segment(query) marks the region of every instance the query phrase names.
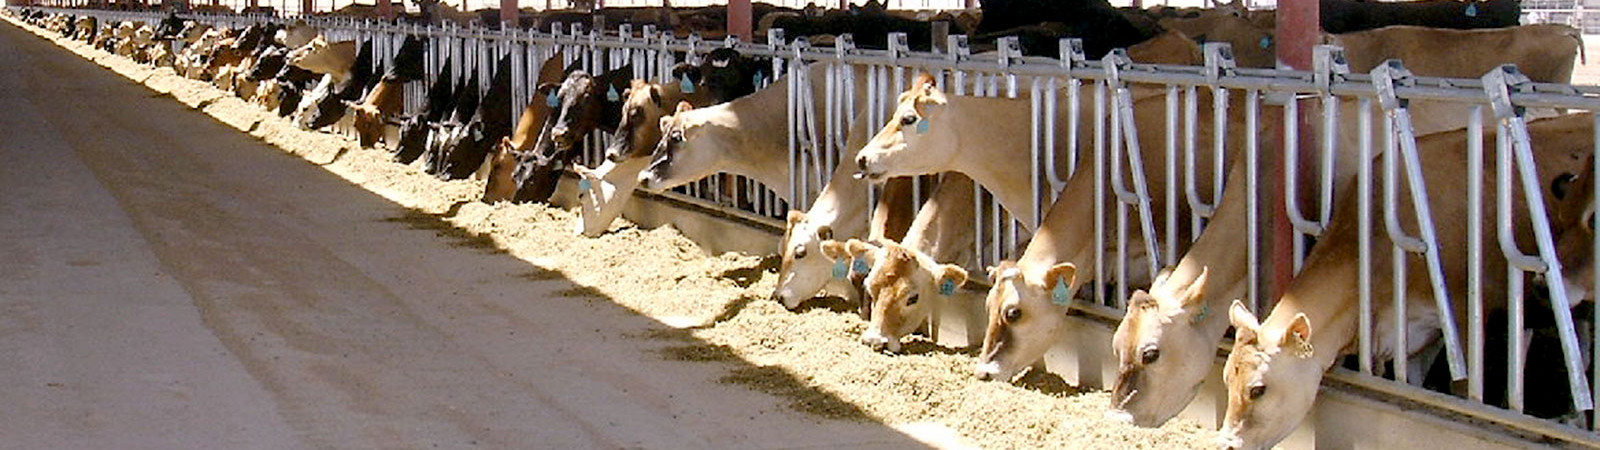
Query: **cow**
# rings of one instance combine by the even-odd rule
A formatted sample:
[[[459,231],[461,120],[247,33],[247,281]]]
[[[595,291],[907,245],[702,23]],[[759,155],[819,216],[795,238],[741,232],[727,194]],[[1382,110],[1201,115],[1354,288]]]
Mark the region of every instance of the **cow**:
[[[1199,43],[1214,42],[1226,42],[1230,44],[1235,60],[1239,67],[1264,68],[1273,68],[1276,64],[1276,48],[1273,29],[1261,28],[1253,23],[1240,12],[1232,10],[1220,9],[1202,12],[1194,17],[1160,19],[1158,23],[1164,29],[1177,31]]]
[[[292,49],[299,48],[311,42],[320,35],[319,31],[314,27],[307,24],[303,19],[300,19],[274,33],[273,40],[286,47]]]
[[[711,104],[724,103],[754,93],[767,80],[773,80],[772,65],[770,59],[745,56],[730,48],[718,48],[706,54],[699,65],[681,63],[672,70],[672,78],[680,81],[680,87],[689,87],[682,90],[686,93],[701,93]]]
[[[401,112],[404,107],[404,84],[423,78],[423,59],[425,55],[425,41],[416,36],[407,36],[393,60],[394,66],[366,96],[360,103],[349,103],[349,107],[354,113],[354,127],[357,132],[359,144],[364,147],[372,147],[382,135],[388,119]]]
[[[500,201],[524,201],[536,193],[521,195],[532,172],[525,164],[534,155],[521,149],[528,149],[538,142],[539,135],[548,129],[547,122],[554,108],[549,101],[550,95],[556,93],[557,87],[554,83],[560,83],[566,72],[577,69],[575,64],[565,69],[559,64],[565,56],[559,51],[542,62],[532,98],[525,107],[519,120],[511,135],[501,141],[494,149],[483,201],[489,203]],[[550,174],[550,190],[553,191],[556,174]],[[549,194],[543,194],[547,199]]]
[[[1410,25],[1434,28],[1469,29],[1510,27],[1520,25],[1520,2],[1516,0],[1472,0],[1468,1],[1438,0],[1399,2],[1389,2],[1365,0],[1320,0],[1320,21],[1323,32],[1338,34],[1396,25]]]
[[[1556,237],[1556,249],[1563,272],[1567,295],[1575,303],[1582,301],[1594,301],[1594,236],[1596,207],[1594,197],[1594,162],[1592,156],[1585,168],[1574,177],[1563,179],[1561,183],[1551,186],[1558,200],[1552,209],[1552,226],[1566,231]]]
[[[1226,449],[1269,448],[1289,434],[1312,406],[1323,373],[1353,346],[1358,330],[1358,274],[1357,245],[1362,226],[1357,210],[1357,192],[1349,190],[1341,197],[1322,240],[1306,258],[1305,265],[1264,320],[1260,320],[1241,302],[1235,301],[1228,312],[1236,339],[1223,371],[1228,401],[1220,439]],[[1497,184],[1487,170],[1480,180],[1469,179],[1466,172],[1466,130],[1421,136],[1416,142],[1430,210],[1435,217],[1456,218],[1434,222],[1448,292],[1466,293],[1467,248],[1467,203],[1461,193],[1465,183],[1481,183],[1487,191]],[[1376,361],[1416,356],[1440,337],[1440,316],[1453,311],[1438,311],[1431,285],[1418,255],[1406,254],[1412,269],[1406,281],[1406,317],[1397,319],[1393,302],[1372,302],[1372,354]],[[1549,186],[1560,174],[1576,172],[1593,151],[1593,114],[1581,114],[1529,122],[1540,186]],[[1508,274],[1503,257],[1484,258],[1481,291],[1491,311],[1504,298]],[[1370,262],[1374,299],[1393,298],[1392,259],[1375,252]],[[1518,234],[1513,239],[1526,249],[1533,241],[1526,205],[1516,205],[1511,212]],[[1396,348],[1396,320],[1406,320],[1409,348]],[[1380,225],[1367,228],[1375,247],[1382,247],[1388,236]],[[1398,211],[1412,211],[1411,195],[1399,195]],[[1418,227],[1413,214],[1401,214],[1400,223],[1409,230]],[[1387,194],[1382,186],[1375,186],[1369,199],[1380,203]],[[1464,300],[1452,303],[1455,317],[1466,317]],[[1485,214],[1482,229],[1495,229],[1491,218]],[[1493,146],[1493,133],[1485,133],[1485,146]],[[1484,211],[1495,208],[1486,194]],[[1547,203],[1552,195],[1548,189],[1541,189]]]
[[[313,90],[302,97],[296,109],[294,120],[303,129],[317,129],[337,123],[347,112],[347,101],[359,100],[370,82],[377,81],[372,66],[373,51],[371,41],[361,44],[358,52],[349,60],[344,59],[344,42],[328,46],[318,47],[316,41],[292,52],[286,58],[286,63],[325,75]]]
[[[1020,33],[1033,34],[1030,28],[1045,23],[1052,23],[1051,28],[1055,37],[1074,37],[1083,39],[1084,49],[1089,58],[1098,59],[1113,49],[1130,47],[1157,34],[1158,30],[1140,28],[1105,0],[1058,1],[1044,0],[992,0],[980,3],[982,18],[973,33],[979,41],[991,40],[996,37]],[[1024,54],[1039,54],[1041,48],[1045,49],[1055,45],[1049,42],[1042,42],[1046,47],[1024,46]],[[1053,53],[1040,56],[1058,56]]]
[[[870,268],[862,281],[864,293],[872,305],[869,323],[859,339],[863,344],[880,351],[899,352],[901,339],[925,323],[944,299],[956,296],[969,275],[958,265],[942,264],[947,261],[963,261],[971,257],[975,190],[970,179],[958,172],[944,174],[932,197],[924,204],[906,233],[903,246],[886,239],[881,246],[853,239],[844,243],[824,242],[821,246],[823,254],[838,265],[842,256],[866,261]]]
[[[652,155],[652,162],[640,175],[640,188],[653,192],[660,192],[721,172],[739,174],[764,184],[784,200],[790,200],[792,182],[788,168],[789,155],[786,110],[789,83],[775,82],[764,89],[733,101],[704,108],[682,109],[660,121],[663,137]],[[813,91],[823,91],[828,65],[812,64],[808,68]],[[865,92],[865,72],[861,66],[854,66],[857,92]],[[818,117],[823,115],[823,102],[816,102]],[[865,96],[856,96],[857,103],[865,103]],[[859,109],[861,105],[852,105],[851,109]],[[853,148],[846,153],[855,153]]]
[[[686,101],[693,106],[708,106],[714,103],[709,90],[699,90],[693,93],[685,93],[679,83],[654,84],[634,79],[631,86],[627,91],[619,122],[610,145],[606,149],[607,162],[594,170],[574,164],[574,171],[584,180],[588,180],[588,189],[580,189],[586,185],[580,182],[579,199],[581,218],[578,233],[585,236],[594,237],[603,233],[620,214],[638,181],[638,174],[649,162],[649,154],[660,142],[660,118],[666,116],[670,108]]]
[[[454,79],[451,60],[446,59],[425,94],[426,102],[423,113],[401,119],[400,141],[396,147],[395,160],[404,164],[410,164],[427,154],[428,147],[427,143],[433,124],[441,122],[453,110],[455,95]]]
[[[1493,29],[1471,30],[1441,29],[1412,26],[1394,26],[1328,36],[1327,42],[1343,47],[1351,71],[1364,73],[1391,59],[1401,59],[1413,73],[1436,77],[1475,78],[1503,64],[1513,64],[1533,82],[1570,83],[1575,61],[1582,52],[1582,36],[1577,29],[1564,25],[1540,24]]]

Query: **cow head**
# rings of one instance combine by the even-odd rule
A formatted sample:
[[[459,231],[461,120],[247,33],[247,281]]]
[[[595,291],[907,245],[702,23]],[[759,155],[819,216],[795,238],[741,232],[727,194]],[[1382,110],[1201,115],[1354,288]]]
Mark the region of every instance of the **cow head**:
[[[606,232],[617,217],[621,216],[626,198],[632,195],[638,179],[638,173],[650,162],[642,157],[619,162],[611,161],[604,164],[599,169],[591,169],[577,165],[571,166],[580,177],[579,190],[579,208],[581,215],[578,232],[583,236],[596,237]]]
[[[877,181],[899,176],[909,176],[937,172],[954,158],[957,150],[954,145],[942,145],[956,142],[949,134],[950,127],[937,126],[948,98],[936,87],[933,77],[921,73],[908,91],[900,94],[897,106],[889,121],[867,144],[857,155],[858,176]]]
[[[649,191],[658,192],[688,183],[714,174],[721,160],[726,158],[725,152],[729,149],[737,149],[740,133],[714,121],[718,114],[724,111],[725,104],[696,110],[687,102],[680,102],[674,114],[660,119],[662,136],[653,154],[650,166],[640,174],[640,187]]]
[[[278,31],[274,34],[274,40],[278,43],[289,48],[299,48],[309,43],[320,36],[317,29],[309,25],[303,20],[298,20],[294,23]]]
[[[550,138],[558,150],[568,151],[584,136],[597,128],[607,131],[615,131],[622,107],[622,94],[627,88],[632,72],[631,65],[595,77],[582,70],[571,71],[556,92],[554,102],[559,109],[551,116]]]
[[[989,270],[993,285],[986,298],[988,322],[975,374],[981,380],[1009,381],[1023,369],[1039,361],[1056,340],[1057,333],[1065,321],[1066,305],[1077,279],[1077,267],[1070,263],[1061,263],[1050,267],[1030,270],[1008,260]]]
[[[626,92],[625,99],[621,107],[621,114],[612,143],[606,150],[607,160],[618,162],[628,159],[645,157],[655,149],[661,138],[660,118],[667,114],[666,92],[661,85],[653,84],[640,80],[633,80],[631,86]]]
[[[416,35],[407,35],[396,55],[392,59],[393,67],[389,73],[384,76],[386,80],[405,82],[415,81],[424,79],[424,63],[426,47],[426,41]]]
[[[250,81],[260,81],[275,77],[279,73],[284,69],[286,57],[289,51],[288,49],[280,47],[276,47],[265,51],[258,56],[256,63],[246,75],[246,79]]]
[[[1203,268],[1198,276],[1184,286],[1178,286],[1169,272],[1159,276],[1149,292],[1141,290],[1134,292],[1129,301],[1127,311],[1113,335],[1112,347],[1118,361],[1118,374],[1112,389],[1112,407],[1138,426],[1152,427],[1161,425],[1179,412],[1191,401],[1213,364],[1215,352],[1214,344],[1221,335],[1211,336],[1225,324],[1220,311],[1213,315],[1203,296],[1209,272]]]
[[[719,48],[708,53],[700,65],[680,64],[672,69],[672,79],[685,81],[708,92],[710,100],[714,103],[723,103],[754,92],[761,87],[757,83],[773,79],[770,61],[748,57],[731,48]]]
[[[1556,200],[1551,210],[1552,229],[1559,230],[1555,249],[1560,263],[1568,297],[1573,304],[1583,301],[1592,301],[1594,296],[1592,288],[1594,277],[1594,243],[1596,207],[1594,197],[1594,156],[1590,154],[1582,172],[1576,175],[1563,175],[1555,180],[1550,189]]]
[[[780,277],[773,295],[774,299],[789,309],[797,308],[802,302],[816,296],[830,280],[831,257],[822,254],[820,243],[834,239],[832,226],[808,220],[807,214],[797,210],[789,210],[786,229],[782,244],[782,252],[779,270]]]
[[[495,147],[490,156],[490,174],[487,180],[483,202],[488,203],[513,200],[518,187],[512,176],[519,161],[509,138],[503,138]]]
[[[1304,313],[1298,313],[1285,325],[1271,320],[1264,327],[1242,302],[1236,300],[1228,313],[1236,331],[1234,346],[1225,366],[1223,374],[1228,402],[1220,438],[1223,447],[1232,450],[1270,448],[1289,434],[1312,407],[1326,365],[1314,360],[1312,342],[1312,325]]]
[[[853,239],[845,243],[830,240],[821,244],[824,255],[836,261],[850,260],[863,261],[872,267],[863,282],[864,294],[872,300],[871,322],[860,338],[862,343],[876,350],[899,351],[901,338],[914,332],[931,314],[939,297],[950,296],[967,280],[967,272],[959,266],[939,263],[921,252],[887,241],[879,246]]]

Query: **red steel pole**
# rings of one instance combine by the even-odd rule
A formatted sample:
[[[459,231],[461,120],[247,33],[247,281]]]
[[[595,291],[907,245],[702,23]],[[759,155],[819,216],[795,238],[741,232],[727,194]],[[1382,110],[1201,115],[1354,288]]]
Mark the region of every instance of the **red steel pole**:
[[[517,27],[519,22],[518,0],[500,0],[500,19],[503,25],[507,27]]]
[[[744,42],[751,42],[752,26],[752,9],[751,0],[729,0],[727,7],[727,32],[731,35],[736,35]]]
[[[1320,42],[1320,0],[1279,0],[1275,33],[1277,66],[1308,71],[1312,65],[1313,48]],[[1272,263],[1271,284],[1265,293],[1275,300],[1285,290],[1293,276],[1292,270],[1294,233],[1288,217],[1284,199],[1280,196],[1271,203],[1269,221],[1271,233]],[[1315,133],[1312,125],[1316,119],[1317,114],[1309,108],[1300,108],[1296,122],[1299,132],[1299,148],[1315,148]],[[1296,164],[1305,169],[1301,161],[1285,161],[1279,152],[1270,152],[1279,155],[1272,159],[1274,172],[1268,182],[1276,187],[1271,192],[1293,196],[1297,194],[1283,191],[1287,164]],[[1283,138],[1280,132],[1278,139],[1281,144]],[[1302,151],[1302,155],[1314,154]],[[1310,170],[1301,170],[1302,174]]]

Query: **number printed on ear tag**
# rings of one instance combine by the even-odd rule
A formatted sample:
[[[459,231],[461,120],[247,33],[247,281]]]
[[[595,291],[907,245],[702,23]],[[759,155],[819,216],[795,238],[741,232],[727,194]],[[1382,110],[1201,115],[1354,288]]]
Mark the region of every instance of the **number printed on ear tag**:
[[[1052,291],[1052,297],[1051,302],[1059,306],[1068,306],[1071,301],[1071,294],[1064,280],[1058,278],[1055,288]]]
[[[838,279],[847,279],[849,272],[849,267],[844,259],[836,260],[833,266],[832,273],[833,278]]]
[[[940,294],[946,296],[950,296],[954,294],[956,290],[956,284],[954,280],[950,279],[946,279],[941,282],[940,287]]]

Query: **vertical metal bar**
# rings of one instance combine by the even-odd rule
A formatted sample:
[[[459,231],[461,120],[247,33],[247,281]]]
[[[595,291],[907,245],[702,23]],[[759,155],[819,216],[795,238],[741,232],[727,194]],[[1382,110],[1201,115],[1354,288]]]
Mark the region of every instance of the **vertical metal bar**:
[[[1371,99],[1363,96],[1358,102],[1358,116],[1359,150],[1357,183],[1358,217],[1358,303],[1360,312],[1358,320],[1358,367],[1363,374],[1373,374],[1372,347],[1372,283],[1371,275],[1372,217],[1372,160],[1373,152],[1371,136],[1372,128]]]
[[[1468,207],[1467,230],[1468,241],[1467,254],[1468,271],[1467,279],[1468,325],[1468,398],[1482,403],[1484,386],[1484,311],[1482,285],[1483,270],[1482,185],[1478,180],[1483,180],[1483,132],[1482,105],[1472,107],[1469,119],[1468,131],[1467,186]]]
[[[1263,316],[1260,288],[1261,281],[1260,274],[1261,259],[1259,219],[1259,206],[1260,184],[1257,179],[1259,175],[1259,150],[1256,133],[1246,131],[1246,191],[1251,193],[1247,198],[1247,225],[1249,244],[1247,248],[1249,264],[1248,269],[1248,302],[1252,311]],[[1259,91],[1251,89],[1247,93],[1245,130],[1257,130]],[[1221,144],[1226,139],[1222,133],[1214,136],[1219,144],[1218,153],[1214,156],[1216,167],[1220,169],[1222,157]],[[1222,131],[1225,117],[1220,114],[1216,119],[1219,124],[1218,129]],[[1220,202],[1221,191],[1215,191],[1213,202]],[[1212,178],[1219,181],[1223,177],[1219,173]],[[1215,187],[1221,187],[1218,182]]]
[[[1177,85],[1167,85],[1166,104],[1165,137],[1166,151],[1165,184],[1166,190],[1165,233],[1166,255],[1174,260],[1169,264],[1175,264],[1179,254],[1177,249],[1178,237],[1178,223],[1177,198],[1178,186],[1177,169],[1179,98]],[[1223,182],[1219,179],[1213,183]],[[1156,273],[1150,274],[1153,278]]]

